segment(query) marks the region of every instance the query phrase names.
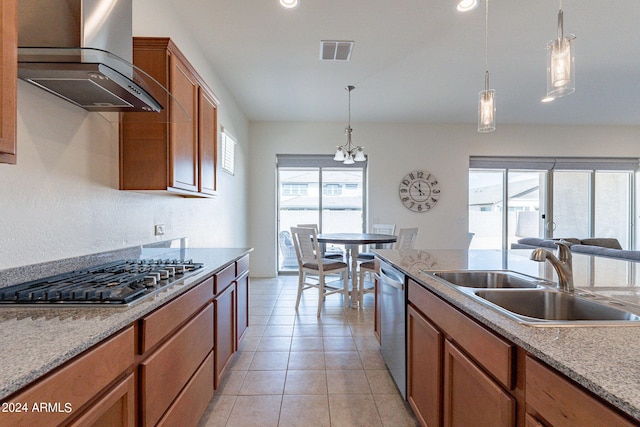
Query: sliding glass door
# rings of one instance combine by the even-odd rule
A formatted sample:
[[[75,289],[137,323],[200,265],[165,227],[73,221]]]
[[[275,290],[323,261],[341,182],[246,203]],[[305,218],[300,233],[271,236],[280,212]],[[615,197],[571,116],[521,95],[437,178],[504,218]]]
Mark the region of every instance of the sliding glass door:
[[[366,162],[346,166],[333,160],[331,156],[291,156],[283,155],[278,157],[278,199],[277,203],[278,215],[278,271],[290,271],[297,270],[297,264],[293,250],[287,237],[291,227],[300,224],[317,224],[320,232],[330,233],[345,232],[362,232],[366,226],[364,219]]]

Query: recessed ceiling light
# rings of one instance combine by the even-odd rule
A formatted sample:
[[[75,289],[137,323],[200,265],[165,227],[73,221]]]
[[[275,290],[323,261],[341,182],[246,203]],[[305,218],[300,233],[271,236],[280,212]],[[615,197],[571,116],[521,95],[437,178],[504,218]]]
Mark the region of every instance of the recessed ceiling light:
[[[297,7],[299,4],[298,0],[279,0],[281,6],[288,9]]]
[[[551,96],[545,96],[545,97],[541,99],[542,104],[543,103],[547,103],[552,101],[555,100],[555,97]]]
[[[466,12],[474,9],[478,6],[479,2],[478,0],[460,0],[457,5],[456,8],[459,12]]]

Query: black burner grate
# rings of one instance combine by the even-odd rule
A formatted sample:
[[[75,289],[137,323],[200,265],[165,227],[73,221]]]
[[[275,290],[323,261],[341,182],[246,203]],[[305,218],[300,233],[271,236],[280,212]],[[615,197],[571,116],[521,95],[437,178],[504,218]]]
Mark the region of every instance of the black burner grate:
[[[0,304],[28,304],[73,303],[85,304],[89,303],[108,304],[128,304],[186,277],[204,266],[200,263],[195,263],[191,260],[172,260],[148,259],[146,260],[123,260],[119,261],[14,285],[0,288]]]

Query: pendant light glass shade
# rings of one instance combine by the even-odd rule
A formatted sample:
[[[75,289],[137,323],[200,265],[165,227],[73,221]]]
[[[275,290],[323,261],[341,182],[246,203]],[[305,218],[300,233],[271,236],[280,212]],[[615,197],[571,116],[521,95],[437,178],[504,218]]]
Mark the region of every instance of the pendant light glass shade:
[[[479,92],[478,97],[478,132],[484,133],[494,131],[496,127],[495,122],[495,114],[496,110],[495,105],[495,90],[489,88],[489,74],[487,70],[485,77],[485,90]]]
[[[460,12],[465,12],[470,11],[474,9],[478,6],[479,2],[479,0],[459,0],[456,7],[456,10]]]
[[[548,55],[547,56],[547,97],[557,98],[571,94],[575,91],[575,51],[573,43],[575,36],[571,34],[565,36],[563,32],[563,12],[561,8],[558,13],[558,37],[547,44]]]

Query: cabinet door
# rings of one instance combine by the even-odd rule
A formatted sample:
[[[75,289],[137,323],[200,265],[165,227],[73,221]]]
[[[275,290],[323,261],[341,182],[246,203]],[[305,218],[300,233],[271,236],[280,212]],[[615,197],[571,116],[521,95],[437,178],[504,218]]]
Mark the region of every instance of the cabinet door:
[[[220,384],[221,378],[229,361],[235,350],[235,310],[236,288],[234,283],[214,299],[215,318],[214,323],[215,332],[214,337],[214,386],[217,390]]]
[[[82,427],[86,426],[97,427],[119,426],[126,427],[134,427],[136,418],[135,403],[135,394],[136,392],[134,374],[132,373],[122,380],[96,402],[83,414],[69,425],[69,427]]]
[[[243,336],[248,326],[249,318],[249,312],[248,308],[249,302],[249,276],[247,272],[237,279],[236,285],[237,289],[236,302],[236,348],[238,348],[239,343]]]
[[[408,381],[407,398],[422,426],[437,427],[441,425],[442,379],[442,361],[443,335],[415,309],[409,304],[407,316],[407,369]]]
[[[515,400],[498,385],[473,362],[450,342],[445,340],[444,350],[444,427],[506,427],[515,426]]]
[[[213,99],[204,89],[200,88],[199,93],[198,123],[199,127],[198,133],[199,163],[199,192],[213,195],[216,191],[216,174],[217,152],[217,107],[216,103]]]
[[[185,64],[175,55],[171,55],[171,76],[170,80],[171,92],[190,117],[190,122],[180,118],[170,124],[171,129],[170,158],[170,186],[179,189],[193,191],[198,191],[198,172],[197,121],[198,85],[196,79]],[[175,117],[181,117],[177,113]]]
[[[381,336],[380,332],[381,326],[381,306],[380,291],[379,276],[377,271],[374,276],[374,334],[377,339],[378,343],[381,344]]]
[[[16,164],[16,132],[17,106],[16,102],[17,94],[17,35],[16,0],[3,0],[0,4],[0,31],[2,39],[0,46],[0,163]]]

